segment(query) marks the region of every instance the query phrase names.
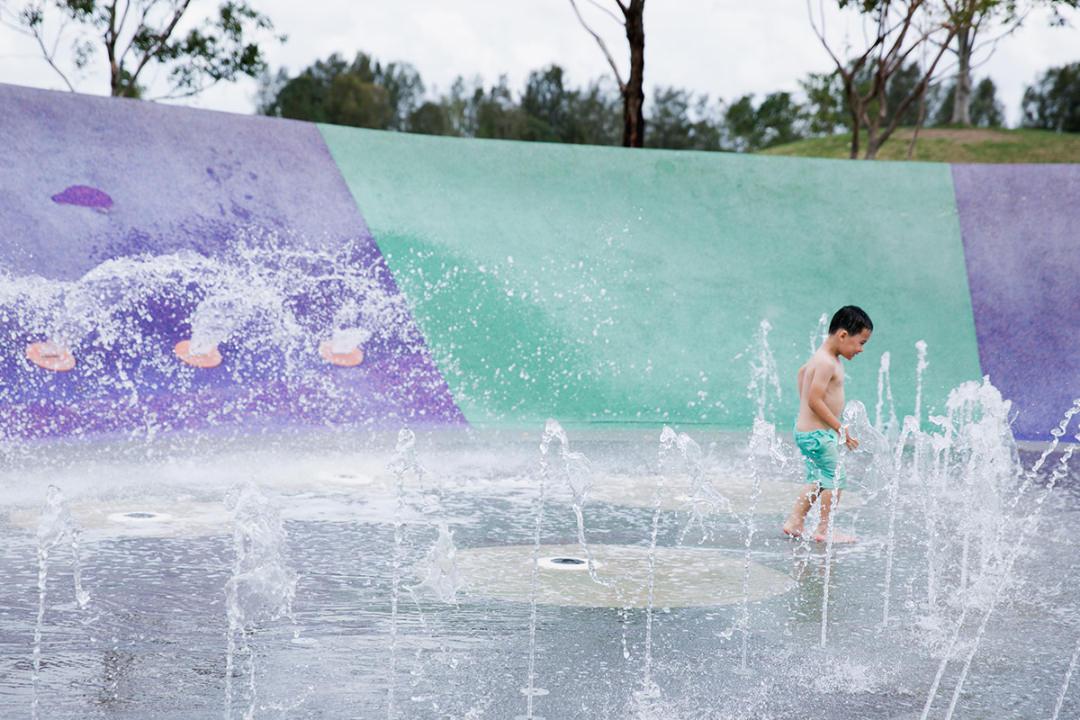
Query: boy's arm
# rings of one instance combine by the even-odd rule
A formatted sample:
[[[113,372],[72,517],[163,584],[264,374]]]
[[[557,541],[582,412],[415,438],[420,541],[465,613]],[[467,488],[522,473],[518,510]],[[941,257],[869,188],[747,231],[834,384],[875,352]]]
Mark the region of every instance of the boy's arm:
[[[841,432],[841,424],[839,420],[828,407],[825,401],[825,397],[828,386],[835,372],[835,368],[830,364],[823,363],[815,368],[811,382],[807,399],[810,410],[829,427],[839,433]]]

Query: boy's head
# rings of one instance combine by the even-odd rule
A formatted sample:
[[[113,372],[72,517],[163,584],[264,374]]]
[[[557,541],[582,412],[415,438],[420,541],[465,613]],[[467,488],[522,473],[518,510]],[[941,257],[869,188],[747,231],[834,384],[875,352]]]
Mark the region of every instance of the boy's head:
[[[829,328],[830,339],[834,342],[837,352],[849,360],[863,351],[863,347],[870,338],[873,328],[873,324],[867,313],[857,306],[849,305],[841,308],[833,315]]]

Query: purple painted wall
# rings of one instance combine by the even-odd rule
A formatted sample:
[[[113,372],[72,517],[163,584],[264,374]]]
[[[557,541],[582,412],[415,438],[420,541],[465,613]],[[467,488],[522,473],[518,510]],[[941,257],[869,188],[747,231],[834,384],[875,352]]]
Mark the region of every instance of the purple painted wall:
[[[0,406],[8,416],[7,434],[36,436],[144,427],[187,427],[214,422],[365,422],[387,427],[409,422],[460,423],[464,421],[315,125],[0,85],[0,269],[8,294],[0,293]],[[275,348],[272,327],[262,339],[257,323],[222,344],[223,366],[209,371],[186,368],[171,355],[172,344],[191,335],[190,318],[198,302],[213,290],[189,282],[187,287],[158,289],[135,302],[124,286],[125,271],[108,263],[119,258],[152,265],[163,257],[192,258],[191,253],[249,272],[277,274],[281,305],[304,347]],[[26,343],[44,339],[45,327],[31,325],[49,313],[26,310],[38,300],[11,290],[18,286],[62,296],[90,271],[108,280],[82,283],[78,302],[92,303],[102,318],[110,311],[108,293],[120,295],[109,332],[92,328],[73,347],[80,364],[69,374],[53,374],[33,366],[23,356]],[[382,318],[394,327],[381,329],[365,347],[366,360],[359,368],[333,368],[321,362],[315,350],[348,300],[391,308]],[[348,297],[360,285],[379,298]],[[251,255],[261,258],[252,271]]]
[[[982,369],[1019,411],[1013,428],[1019,437],[1044,437],[1080,393],[1080,219],[1080,165],[955,165],[953,175],[966,258]]]

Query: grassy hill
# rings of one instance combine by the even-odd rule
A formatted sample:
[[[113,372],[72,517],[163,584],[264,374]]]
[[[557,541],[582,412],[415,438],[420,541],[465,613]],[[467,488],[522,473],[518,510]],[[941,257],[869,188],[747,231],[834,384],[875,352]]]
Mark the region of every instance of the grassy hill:
[[[913,160],[958,163],[1080,163],[1080,133],[1072,134],[1026,129],[1006,130],[1000,129],[935,128],[920,130]],[[848,158],[850,150],[850,134],[810,139],[765,149],[761,154],[808,157]],[[897,130],[879,152],[879,158],[887,160],[905,160],[912,132],[908,127]]]

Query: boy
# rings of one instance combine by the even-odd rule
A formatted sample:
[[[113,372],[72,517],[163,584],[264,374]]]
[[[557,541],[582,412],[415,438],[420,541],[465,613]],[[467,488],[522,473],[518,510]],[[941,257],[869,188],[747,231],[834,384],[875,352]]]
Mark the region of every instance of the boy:
[[[818,542],[826,542],[830,513],[839,500],[845,481],[843,469],[838,467],[839,443],[842,437],[850,451],[858,447],[858,441],[846,432],[839,419],[845,403],[844,390],[844,372],[840,357],[850,360],[862,352],[873,331],[873,324],[865,311],[855,306],[843,306],[831,318],[828,336],[806,364],[799,369],[797,378],[800,406],[794,433],[795,441],[805,459],[808,486],[799,496],[782,529],[785,534],[793,538],[802,537],[805,518],[813,503],[820,497],[820,521],[812,538]],[[833,542],[854,542],[857,538],[833,531]]]

